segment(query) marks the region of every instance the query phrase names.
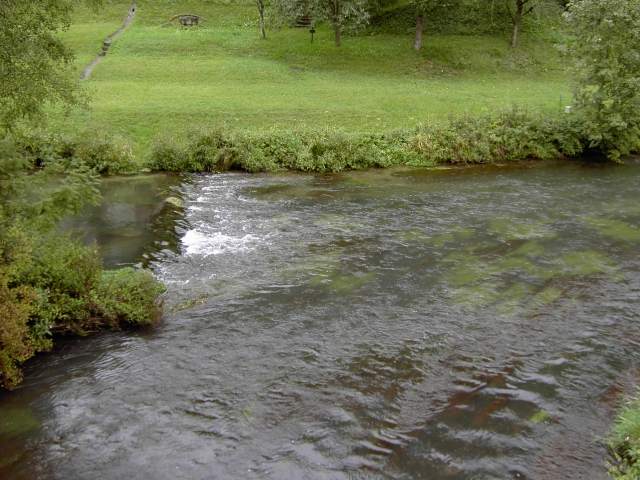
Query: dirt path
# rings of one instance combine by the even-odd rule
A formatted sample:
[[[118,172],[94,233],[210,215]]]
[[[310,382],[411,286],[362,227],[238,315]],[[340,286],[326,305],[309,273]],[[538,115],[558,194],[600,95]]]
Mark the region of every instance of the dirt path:
[[[95,68],[103,59],[107,54],[111,46],[116,39],[123,34],[134,20],[137,10],[136,0],[134,0],[122,25],[120,28],[104,39],[102,50],[96,57],[83,71],[81,75],[81,80],[88,80],[91,76]]]

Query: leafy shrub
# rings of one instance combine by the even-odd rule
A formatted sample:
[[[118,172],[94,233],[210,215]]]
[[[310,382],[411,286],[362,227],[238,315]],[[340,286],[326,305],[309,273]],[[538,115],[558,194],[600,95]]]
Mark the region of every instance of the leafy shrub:
[[[53,334],[68,334],[83,335],[100,329],[145,326],[153,323],[161,316],[161,305],[158,300],[165,288],[149,272],[128,268],[112,271],[103,271],[99,254],[95,248],[83,246],[69,237],[51,234],[31,240],[31,245],[22,245],[33,254],[10,263],[0,263],[0,370],[0,384],[10,389],[21,381],[20,364],[38,352],[51,349]]]
[[[372,168],[381,168],[399,165],[430,166],[446,163],[453,164],[474,164],[507,162],[530,159],[550,159],[582,154],[585,144],[578,118],[571,115],[547,118],[530,115],[523,111],[513,110],[490,116],[456,119],[445,125],[423,126],[412,132],[402,131],[387,134],[367,135],[349,134],[339,130],[274,132],[228,136],[213,132],[192,136],[189,144],[180,144],[174,141],[161,140],[156,143],[151,160],[152,170],[179,172],[200,172],[223,171],[235,168],[250,172],[270,172],[285,170],[323,173]]]
[[[150,325],[157,321],[161,314],[161,306],[158,301],[158,297],[165,291],[164,286],[155,279],[152,274],[147,271],[136,270],[132,268],[125,268],[119,270],[102,272],[100,280],[92,295],[93,301],[102,320],[111,326],[145,326]]]
[[[571,46],[571,53],[576,62],[576,76],[578,80],[575,97],[576,109],[582,121],[584,136],[588,141],[588,146],[605,154],[612,160],[619,161],[621,157],[640,150],[640,56],[636,47],[640,42],[640,0],[571,0],[567,14],[574,36]]]
[[[94,170],[101,175],[110,175],[123,174],[135,172],[137,168],[131,147],[127,144],[117,140],[104,137],[90,137],[83,140],[79,140],[68,152],[73,160]]]
[[[217,130],[203,132],[193,137],[190,149],[191,162],[196,171],[209,172],[229,170],[233,164],[235,150],[233,141],[225,137],[223,133]]]
[[[97,286],[102,266],[99,254],[95,248],[83,246],[66,235],[50,234],[39,239],[38,243],[33,245],[33,260],[16,276],[19,284],[32,286],[38,293],[38,299],[31,315],[32,321],[44,335],[49,335],[54,328],[58,333],[68,333],[83,334],[87,331],[95,329],[98,322],[93,319],[92,308],[88,293]]]
[[[151,155],[147,165],[154,171],[189,172],[215,172],[226,171],[234,167],[240,158],[240,151],[234,139],[225,135],[217,129],[192,133],[185,144],[174,139],[163,139],[156,141],[152,148]]]
[[[612,477],[617,480],[635,480],[640,478],[640,397],[632,401],[622,410],[617,419],[609,443],[610,449],[614,457],[614,461],[610,471]]]
[[[242,147],[241,154],[239,158],[238,167],[242,169],[250,172],[286,170],[294,170],[300,156],[304,156],[307,148],[302,140],[302,136],[291,132],[285,132],[275,131],[265,133],[258,135],[247,134],[241,139]]]
[[[86,167],[101,175],[112,175],[132,173],[138,169],[131,147],[125,142],[119,139],[105,136],[84,135],[75,137],[54,135],[46,132],[36,131],[21,134],[17,140],[19,151],[31,159],[32,164],[37,167],[49,166],[56,163],[63,162],[70,168]]]
[[[0,385],[11,388],[21,381],[20,364],[37,353],[51,348],[54,334],[71,334],[82,335],[104,328],[117,328],[149,325],[159,318],[162,309],[158,299],[164,288],[150,273],[129,268],[115,271],[103,271],[99,254],[95,248],[85,246],[65,235],[58,235],[53,232],[43,235],[34,230],[12,227],[9,232],[0,232],[0,328]]]
[[[22,377],[19,365],[33,355],[36,349],[28,325],[31,307],[35,294],[29,287],[10,288],[7,284],[7,278],[0,273],[0,316],[1,320],[0,325],[0,386],[11,388],[15,386],[21,381]]]
[[[155,141],[152,147],[151,154],[148,165],[153,171],[178,172],[197,172],[191,164],[189,154],[184,146],[180,144],[174,139],[166,139],[162,138]]]
[[[514,110],[499,115],[464,119],[454,121],[448,125],[418,129],[413,139],[413,146],[423,157],[435,163],[470,164],[497,163],[531,159],[545,160],[577,155],[582,152],[582,143],[579,132],[575,130],[574,125],[569,117],[565,119],[546,119],[528,115],[518,110]]]

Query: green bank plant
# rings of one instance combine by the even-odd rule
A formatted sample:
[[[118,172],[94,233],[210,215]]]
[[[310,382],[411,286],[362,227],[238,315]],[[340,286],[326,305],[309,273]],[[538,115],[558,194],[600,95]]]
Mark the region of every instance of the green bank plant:
[[[576,117],[569,115],[545,118],[518,110],[512,110],[500,114],[458,119],[445,124],[425,125],[410,131],[400,131],[383,134],[355,134],[337,130],[309,131],[268,131],[263,133],[203,132],[193,134],[187,140],[159,139],[152,148],[148,166],[154,171],[188,172],[209,172],[233,169],[251,172],[278,171],[287,170],[322,173],[396,166],[428,167],[443,164],[478,164],[501,163],[533,159],[545,160],[578,156],[583,152],[585,143]]]
[[[34,130],[15,136],[17,145],[20,152],[31,157],[37,166],[43,166],[55,163],[63,163],[68,167],[89,169],[100,175],[114,175],[135,173],[139,168],[130,145],[122,139],[101,134],[69,135],[61,135],[39,130]]]
[[[149,273],[130,269],[113,272],[103,270],[100,254],[95,247],[82,245],[76,238],[59,233],[57,226],[63,217],[79,212],[87,203],[96,203],[99,199],[96,171],[74,157],[62,158],[50,152],[56,149],[49,145],[40,145],[37,151],[28,154],[24,145],[8,136],[0,140],[0,386],[13,389],[22,379],[21,364],[39,352],[51,349],[57,335],[71,334],[83,335],[105,328],[119,328],[149,325],[159,318],[162,309],[158,299],[164,288]]]
[[[640,57],[637,47],[640,43],[640,0],[572,0],[566,17],[573,30],[573,40],[570,45],[571,56],[576,60],[576,76],[578,80],[575,95],[575,107],[582,120],[584,134],[589,143],[589,147],[605,153],[611,160],[618,161],[624,156],[640,150]]]
[[[609,441],[609,445],[613,458],[610,468],[610,474],[613,479],[618,480],[635,480],[640,478],[640,397],[637,396],[632,400],[622,409],[617,418]]]

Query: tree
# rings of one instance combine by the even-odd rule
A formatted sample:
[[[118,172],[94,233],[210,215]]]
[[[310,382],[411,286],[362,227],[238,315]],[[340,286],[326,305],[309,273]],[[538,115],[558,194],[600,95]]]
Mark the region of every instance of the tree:
[[[512,28],[511,47],[516,48],[519,42],[519,38],[523,22],[525,17],[533,12],[538,0],[506,0],[506,5],[512,21]],[[515,9],[510,8],[513,5]]]
[[[438,0],[415,0],[414,2],[416,22],[414,44],[414,48],[417,52],[422,49],[425,24],[425,18],[432,18],[438,15],[443,11],[454,6],[454,1],[445,2]]]
[[[77,99],[77,80],[73,79],[71,69],[72,53],[61,41],[58,32],[69,25],[73,4],[72,0],[1,0],[0,5],[0,128],[12,128],[18,120],[26,118],[32,120],[40,116],[47,103],[59,102],[68,105],[73,104]]]
[[[259,23],[261,35],[263,39],[266,39],[265,16],[266,5],[265,4],[265,0],[256,0],[259,16]]]
[[[604,152],[613,160],[620,160],[622,156],[640,150],[640,54],[637,47],[640,43],[640,0],[571,0],[566,16],[572,29],[573,38],[570,44],[570,52],[576,63],[576,79],[575,106],[582,128],[591,148]]]
[[[0,0],[0,385],[12,389],[21,379],[20,364],[36,353],[51,348],[53,330],[80,332],[87,327],[150,323],[156,313],[156,299],[162,289],[149,273],[126,270],[104,273],[97,250],[59,233],[56,228],[62,218],[99,199],[97,172],[75,159],[58,155],[47,141],[31,142],[15,128],[20,122],[28,126],[42,115],[45,104],[60,103],[70,106],[78,100],[78,82],[71,77],[70,66],[72,55],[58,37],[59,31],[69,25],[74,0]]]
[[[313,17],[314,21],[327,21],[331,26],[334,33],[334,40],[337,47],[341,46],[342,40],[342,35],[346,29],[357,29],[369,21],[368,1],[366,0],[276,0],[274,5],[278,11],[280,17],[291,21],[303,16],[309,16]]]

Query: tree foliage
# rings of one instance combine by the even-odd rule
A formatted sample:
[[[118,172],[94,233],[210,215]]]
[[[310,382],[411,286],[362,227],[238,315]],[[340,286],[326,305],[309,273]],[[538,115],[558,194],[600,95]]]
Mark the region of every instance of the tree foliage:
[[[413,6],[414,5],[416,17],[416,24],[414,44],[414,49],[417,51],[421,50],[423,43],[423,33],[425,26],[425,20],[428,21],[435,17],[441,16],[443,12],[447,10],[454,9],[459,6],[459,0],[451,0],[447,1],[435,0],[414,0]]]
[[[10,388],[21,380],[19,365],[38,351],[45,350],[51,346],[50,332],[53,325],[52,316],[38,315],[39,308],[51,303],[46,298],[50,291],[34,282],[25,279],[25,274],[37,264],[35,259],[38,251],[43,252],[43,238],[64,215],[78,211],[88,201],[95,201],[98,197],[95,176],[83,169],[68,171],[60,165],[53,165],[49,168],[36,169],[27,157],[18,152],[14,142],[5,137],[0,143],[0,384]],[[87,265],[77,265],[78,270],[84,270]]]
[[[336,46],[340,46],[342,42],[342,34],[347,30],[355,30],[367,24],[370,16],[369,11],[369,6],[368,0],[274,0],[273,6],[279,18],[291,21],[304,16],[311,16],[315,22],[327,21],[331,26],[334,33],[334,39]]]
[[[640,149],[640,49],[640,0],[572,0],[566,15],[570,23],[574,36],[569,49],[576,62],[576,73],[578,80],[575,96],[576,107],[583,120],[585,135],[591,148],[605,152],[612,160],[618,160],[623,156]]]
[[[51,348],[53,333],[85,333],[96,328],[150,324],[160,313],[157,300],[162,288],[149,273],[126,270],[115,273],[103,272],[98,251],[60,233],[55,229],[63,217],[80,211],[86,204],[99,201],[97,172],[125,171],[129,166],[129,152],[102,141],[65,146],[63,154],[46,141],[32,143],[17,133],[16,123],[37,121],[47,103],[73,104],[78,100],[77,85],[67,73],[72,56],[56,34],[68,25],[73,4],[72,0],[1,0],[0,5],[0,385],[11,389],[21,381],[20,365],[36,353]]]
[[[43,108],[47,103],[60,102],[68,105],[77,101],[77,91],[69,68],[73,57],[71,52],[63,43],[57,33],[69,25],[73,4],[72,0],[1,0],[0,5],[0,126],[4,128],[13,127],[16,121],[25,118],[33,120],[42,114]]]
[[[536,7],[540,3],[539,0],[507,0],[506,4],[512,23],[511,47],[514,48],[518,47],[520,33],[524,19],[533,12]]]

